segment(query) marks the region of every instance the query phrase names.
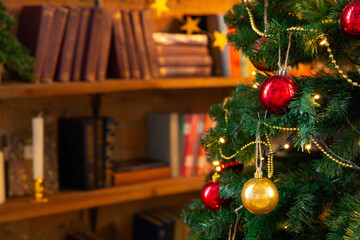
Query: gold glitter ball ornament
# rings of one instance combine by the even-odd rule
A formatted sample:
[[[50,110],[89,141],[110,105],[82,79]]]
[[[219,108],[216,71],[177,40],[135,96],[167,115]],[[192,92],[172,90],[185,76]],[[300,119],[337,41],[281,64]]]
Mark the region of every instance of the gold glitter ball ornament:
[[[244,206],[247,210],[254,214],[259,215],[263,215],[268,213],[275,209],[278,203],[279,197],[278,189],[272,181],[266,178],[262,178],[262,174],[258,174],[255,178],[251,179],[245,183],[242,189],[241,194],[241,199]]]

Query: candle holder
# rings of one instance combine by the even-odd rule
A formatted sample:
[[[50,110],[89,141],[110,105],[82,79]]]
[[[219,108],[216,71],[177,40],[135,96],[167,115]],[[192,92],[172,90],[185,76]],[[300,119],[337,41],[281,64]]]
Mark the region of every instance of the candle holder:
[[[44,193],[43,178],[37,178],[39,179],[34,179],[34,197],[33,201],[39,203],[43,203],[48,201],[48,199],[44,197]]]

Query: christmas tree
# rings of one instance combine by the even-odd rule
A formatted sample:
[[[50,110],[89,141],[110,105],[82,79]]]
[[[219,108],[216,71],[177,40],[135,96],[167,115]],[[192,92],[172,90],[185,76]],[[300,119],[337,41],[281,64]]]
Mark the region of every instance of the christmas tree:
[[[237,4],[225,14],[225,21],[231,30],[228,36],[229,42],[249,58],[259,70],[252,85],[239,84],[234,92],[220,104],[212,106],[210,114],[217,125],[209,130],[201,141],[208,154],[208,160],[214,164],[216,171],[209,177],[199,199],[195,199],[184,209],[183,218],[190,228],[188,239],[262,239],[330,239],[360,239],[360,202],[358,192],[359,187],[360,121],[360,76],[359,72],[360,58],[359,44],[360,34],[360,1],[338,0],[260,0]],[[324,62],[327,69],[302,76],[290,75],[287,71],[305,63],[314,65]]]

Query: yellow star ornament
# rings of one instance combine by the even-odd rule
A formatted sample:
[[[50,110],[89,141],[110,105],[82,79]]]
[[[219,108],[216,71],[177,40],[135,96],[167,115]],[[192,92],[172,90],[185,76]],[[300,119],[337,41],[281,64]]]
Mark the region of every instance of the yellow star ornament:
[[[227,41],[226,35],[226,31],[224,31],[221,33],[217,32],[219,31],[214,31],[215,42],[214,40],[213,45],[213,47],[219,47],[221,51],[223,51],[225,47],[228,42]]]
[[[201,30],[198,25],[201,19],[199,18],[193,19],[189,16],[186,17],[186,22],[185,24],[181,26],[181,30],[186,31],[187,35],[191,35],[194,32],[201,32]]]
[[[161,17],[162,13],[167,12],[171,11],[170,10],[167,6],[166,3],[167,5],[167,0],[154,0],[156,1],[151,4],[150,3],[150,8],[154,9],[155,10],[156,10],[158,18],[159,17]]]

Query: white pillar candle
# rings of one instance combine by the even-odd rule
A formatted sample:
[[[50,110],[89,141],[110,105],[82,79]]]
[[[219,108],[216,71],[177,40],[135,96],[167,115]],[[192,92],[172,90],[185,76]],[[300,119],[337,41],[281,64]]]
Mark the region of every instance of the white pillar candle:
[[[42,116],[37,116],[32,119],[33,143],[33,177],[34,179],[43,178],[44,172],[44,120]]]
[[[6,198],[5,183],[5,168],[4,157],[3,152],[0,151],[0,204],[4,203]]]

